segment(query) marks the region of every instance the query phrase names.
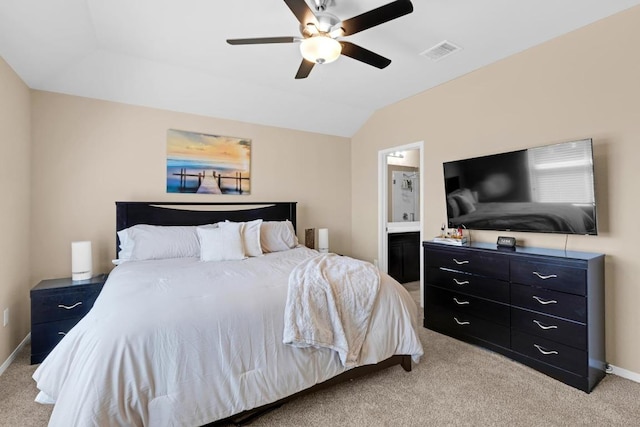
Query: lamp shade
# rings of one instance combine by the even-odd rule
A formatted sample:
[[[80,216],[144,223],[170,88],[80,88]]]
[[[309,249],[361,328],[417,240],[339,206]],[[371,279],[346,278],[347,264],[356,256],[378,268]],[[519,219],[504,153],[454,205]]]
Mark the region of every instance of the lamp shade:
[[[329,238],[328,229],[326,228],[320,228],[318,231],[318,248],[319,252],[326,253],[330,252],[329,251]]]
[[[71,269],[72,271],[72,281],[86,280],[92,278],[92,249],[90,241],[79,241],[71,243],[72,261]]]
[[[326,35],[317,35],[303,40],[300,45],[301,55],[308,61],[320,64],[333,62],[340,56],[342,47],[338,41]]]

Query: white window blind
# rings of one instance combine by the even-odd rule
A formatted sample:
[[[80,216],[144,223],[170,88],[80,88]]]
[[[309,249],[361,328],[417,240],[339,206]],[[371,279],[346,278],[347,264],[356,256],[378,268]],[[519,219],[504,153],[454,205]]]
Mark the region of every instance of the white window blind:
[[[583,140],[567,144],[561,144],[529,149],[527,153],[529,165],[531,189],[534,201],[545,203],[560,203],[595,204],[593,176],[592,149],[591,140]]]

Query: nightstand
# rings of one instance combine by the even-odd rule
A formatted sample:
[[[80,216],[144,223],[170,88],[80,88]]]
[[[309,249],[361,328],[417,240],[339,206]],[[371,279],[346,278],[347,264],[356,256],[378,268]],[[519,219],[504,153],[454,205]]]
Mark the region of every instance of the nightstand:
[[[43,280],[30,291],[31,303],[31,364],[40,363],[60,341],[73,326],[89,312],[99,294],[107,278],[106,273],[86,280],[78,281],[73,281],[69,278]]]

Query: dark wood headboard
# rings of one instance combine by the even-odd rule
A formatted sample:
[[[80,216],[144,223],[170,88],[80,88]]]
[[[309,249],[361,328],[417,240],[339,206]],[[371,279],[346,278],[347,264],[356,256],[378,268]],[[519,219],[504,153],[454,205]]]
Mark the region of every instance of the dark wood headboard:
[[[118,201],[116,205],[116,232],[138,224],[173,226],[186,225],[201,225],[214,223],[226,220],[238,222],[248,221],[256,219],[262,219],[266,221],[281,221],[288,220],[292,222],[294,229],[296,229],[296,202],[244,202],[240,203],[230,202],[198,202],[194,203],[184,202],[126,202]],[[116,235],[116,255],[119,250],[119,242]]]

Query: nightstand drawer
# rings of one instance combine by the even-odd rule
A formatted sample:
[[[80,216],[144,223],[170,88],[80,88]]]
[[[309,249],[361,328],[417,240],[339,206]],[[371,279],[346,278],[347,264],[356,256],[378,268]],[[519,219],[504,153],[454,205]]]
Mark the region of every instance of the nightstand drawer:
[[[551,365],[574,373],[581,376],[587,376],[587,353],[583,351],[535,336],[521,333],[512,329],[511,340],[512,349],[519,353]]]
[[[506,326],[510,325],[510,309],[508,305],[501,304],[483,299],[474,297],[429,286],[425,286],[425,301],[431,306],[440,306],[447,310],[463,314],[467,314]]]
[[[470,274],[466,274],[441,268],[435,268],[431,267],[426,269],[426,283],[436,286],[471,295],[479,296],[484,298],[507,303],[509,302],[509,284],[508,282]]]
[[[511,305],[524,308],[559,317],[566,318],[580,322],[586,323],[587,310],[586,298],[581,296],[548,290],[531,286],[511,284]]]
[[[573,322],[521,309],[511,308],[511,316],[512,328],[518,329],[519,331],[538,336],[574,347],[581,350],[586,350],[587,346],[587,328],[585,324]]]
[[[47,295],[32,295],[32,324],[41,323],[73,318],[80,318],[86,314],[93,305],[101,290],[101,287],[90,287],[72,291],[60,292]]]
[[[50,352],[62,339],[81,319],[81,317],[76,318],[67,319],[54,322],[34,324],[32,328],[32,353]]]
[[[586,269],[571,266],[521,260],[513,260],[511,263],[511,278],[512,282],[540,287],[580,295],[586,295]]]

